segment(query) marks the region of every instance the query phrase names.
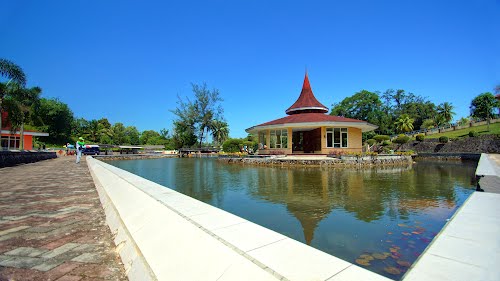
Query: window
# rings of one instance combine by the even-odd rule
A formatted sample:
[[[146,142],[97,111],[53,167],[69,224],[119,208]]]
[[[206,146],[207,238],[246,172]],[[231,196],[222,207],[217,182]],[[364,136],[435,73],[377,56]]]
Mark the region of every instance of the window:
[[[327,141],[327,147],[330,148],[334,147],[335,148],[347,148],[348,146],[348,132],[347,128],[328,128],[326,129]]]
[[[263,132],[259,132],[259,149],[263,149],[265,145],[266,147],[267,145],[267,132],[265,131]]]
[[[270,133],[270,148],[287,148],[288,141],[287,130],[271,130]]]
[[[20,137],[16,136],[2,136],[0,139],[1,148],[6,149],[19,149],[20,141]]]

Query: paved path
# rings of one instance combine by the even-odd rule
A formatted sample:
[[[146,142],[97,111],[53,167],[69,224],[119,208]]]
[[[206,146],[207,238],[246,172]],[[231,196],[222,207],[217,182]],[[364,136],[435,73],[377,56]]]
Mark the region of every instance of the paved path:
[[[484,177],[480,179],[480,185],[482,189],[486,192],[495,193],[500,193],[500,154],[487,154],[483,153],[479,162],[478,166],[476,170],[476,175],[481,175]]]
[[[105,216],[86,163],[83,157],[81,165],[74,164],[75,158],[70,156],[35,163],[0,169],[0,280],[48,280],[71,281],[110,280],[126,280],[124,269],[116,252],[111,233],[105,221]]]

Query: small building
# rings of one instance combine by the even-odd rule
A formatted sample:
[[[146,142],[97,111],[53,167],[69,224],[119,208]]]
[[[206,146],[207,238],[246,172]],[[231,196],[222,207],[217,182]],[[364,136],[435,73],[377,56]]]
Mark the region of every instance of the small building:
[[[365,121],[337,116],[332,116],[327,114],[328,108],[319,102],[315,97],[311,88],[307,73],[306,72],[301,93],[296,102],[285,111],[288,116],[260,124],[246,129],[246,132],[258,137],[259,147],[259,154],[328,154],[334,151],[362,152],[362,132],[366,132],[374,130],[378,127]]]
[[[2,120],[2,127],[0,131],[0,150],[19,150],[21,142],[21,132],[16,130],[17,131],[11,131],[11,127],[8,121],[8,117],[7,112],[2,112],[1,116]],[[33,137],[45,136],[49,136],[48,133],[32,131],[26,131],[25,129],[23,138],[24,144],[24,150],[33,150]]]

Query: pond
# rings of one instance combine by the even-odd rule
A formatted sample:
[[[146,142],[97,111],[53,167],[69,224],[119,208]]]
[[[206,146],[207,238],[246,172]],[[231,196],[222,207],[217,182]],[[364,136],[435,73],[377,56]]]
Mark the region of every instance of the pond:
[[[448,220],[474,190],[473,180],[477,162],[418,162],[410,167],[387,167],[356,169],[277,167],[247,166],[223,163],[211,158],[164,158],[159,159],[110,161],[113,165],[202,201],[271,229],[335,256],[398,281]]]

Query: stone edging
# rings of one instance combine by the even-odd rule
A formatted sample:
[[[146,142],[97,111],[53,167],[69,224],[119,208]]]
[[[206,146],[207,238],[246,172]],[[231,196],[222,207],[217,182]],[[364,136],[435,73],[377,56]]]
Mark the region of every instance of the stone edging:
[[[243,280],[390,280],[384,277],[320,251],[297,241],[192,198],[92,158],[88,156],[87,161],[105,209],[108,223],[115,238],[115,242],[130,280],[216,280],[220,281]]]
[[[320,159],[322,160],[314,159],[297,159],[275,158],[220,158],[217,160],[227,163],[235,163],[256,165],[279,166],[320,166],[343,167],[373,166],[394,165],[411,165],[413,162],[411,156],[403,155],[404,156],[395,155],[393,156],[370,156],[358,157],[354,156],[344,157],[342,159],[334,158]]]
[[[19,164],[23,164],[36,162],[49,159],[57,158],[56,152],[36,151],[0,151],[0,168],[14,166]]]

